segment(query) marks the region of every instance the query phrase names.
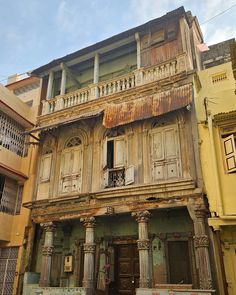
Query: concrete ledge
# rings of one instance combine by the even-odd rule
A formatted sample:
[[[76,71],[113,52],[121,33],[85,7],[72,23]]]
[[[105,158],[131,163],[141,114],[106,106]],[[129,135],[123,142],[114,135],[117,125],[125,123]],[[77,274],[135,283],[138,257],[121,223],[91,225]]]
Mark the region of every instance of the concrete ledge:
[[[215,290],[196,290],[190,289],[192,290],[186,289],[153,289],[141,288],[137,288],[136,291],[136,295],[211,295],[215,294]]]

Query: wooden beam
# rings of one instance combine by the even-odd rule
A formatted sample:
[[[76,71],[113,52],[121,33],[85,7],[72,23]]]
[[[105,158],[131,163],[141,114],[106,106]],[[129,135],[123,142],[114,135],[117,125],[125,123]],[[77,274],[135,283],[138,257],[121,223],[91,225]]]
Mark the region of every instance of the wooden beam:
[[[67,72],[66,73],[71,80],[76,84],[76,86],[80,88],[81,86],[81,85],[78,79],[76,77],[74,72],[73,74],[73,71],[67,67],[68,66],[64,63],[61,63],[61,69],[63,69]]]

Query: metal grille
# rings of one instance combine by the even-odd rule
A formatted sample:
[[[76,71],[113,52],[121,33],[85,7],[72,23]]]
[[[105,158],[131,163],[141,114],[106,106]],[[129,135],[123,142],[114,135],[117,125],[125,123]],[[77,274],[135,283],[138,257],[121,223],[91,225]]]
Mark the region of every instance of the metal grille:
[[[125,171],[122,167],[122,169],[113,169],[109,171],[109,174],[108,187],[117,187],[124,186],[125,184]]]
[[[13,293],[13,287],[15,275],[19,248],[17,247],[10,247],[6,248],[1,248],[0,251],[0,295],[12,295]]]
[[[0,146],[2,146],[7,149],[8,149],[13,152],[20,156],[24,156],[25,137],[24,133],[23,135],[24,130],[21,125],[2,112],[0,110]]]
[[[13,215],[15,214],[19,214],[21,205],[22,195],[22,191],[21,186],[18,186],[17,182],[14,180],[9,178],[5,178],[5,180],[3,190],[0,197],[0,212],[2,212]]]

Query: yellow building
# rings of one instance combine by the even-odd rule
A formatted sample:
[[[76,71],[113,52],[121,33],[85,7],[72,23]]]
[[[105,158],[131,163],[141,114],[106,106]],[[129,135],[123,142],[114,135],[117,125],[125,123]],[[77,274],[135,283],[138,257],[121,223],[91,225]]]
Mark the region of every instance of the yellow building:
[[[34,178],[34,172],[36,164],[37,144],[29,144],[30,141],[36,143],[36,140],[25,135],[24,133],[28,128],[32,128],[36,119],[36,113],[35,109],[25,103],[4,86],[0,85],[0,295],[20,294],[23,277],[23,273],[26,267],[25,263],[28,255],[27,245],[31,238],[32,234],[32,228],[30,225],[30,210],[26,209],[21,206],[22,202],[31,201],[32,193]],[[35,86],[34,90],[38,89],[31,98],[37,101],[37,95],[39,92],[39,79],[37,79],[38,87]],[[15,82],[11,83],[11,90],[15,89],[19,87],[23,80],[18,82],[16,87]],[[32,84],[32,79],[25,78],[24,83],[28,85]],[[29,89],[24,91],[30,93],[33,89]]]
[[[236,106],[235,83],[232,68],[232,64],[229,60],[229,44],[232,40],[211,46],[209,51],[203,55],[203,65],[205,69],[198,73],[196,107],[197,111],[200,142],[199,143],[203,175],[206,193],[209,201],[209,207],[211,215],[208,220],[209,225],[212,230],[212,238],[214,242],[214,251],[217,262],[217,272],[220,294],[231,295],[236,294],[236,258],[235,254],[236,246],[236,188],[235,184],[236,180],[236,152],[235,148],[236,132]]]

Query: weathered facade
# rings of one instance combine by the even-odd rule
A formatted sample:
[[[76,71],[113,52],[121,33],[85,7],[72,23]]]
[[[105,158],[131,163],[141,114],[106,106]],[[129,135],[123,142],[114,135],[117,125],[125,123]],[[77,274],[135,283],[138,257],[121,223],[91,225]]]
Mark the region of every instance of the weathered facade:
[[[235,276],[236,268],[235,252],[236,242],[236,205],[235,198],[236,192],[235,185],[236,157],[235,142],[236,114],[235,77],[235,58],[236,54],[235,39],[210,46],[210,50],[204,53],[203,65],[207,65],[205,70],[199,72],[198,77],[199,79],[196,104],[200,141],[201,142],[200,149],[203,177],[206,191],[209,202],[209,208],[211,215],[208,220],[208,223],[212,229],[212,238],[214,242],[214,249],[217,265],[217,272],[221,295],[232,295],[236,293],[236,280]],[[230,48],[229,44],[232,44],[232,56],[233,63],[229,62],[230,56]]]
[[[32,219],[36,226],[36,231],[30,272],[40,273],[37,286],[29,283],[37,283],[29,273],[25,280],[25,288],[30,287],[33,295],[40,289],[43,294],[59,294],[61,288],[70,288],[71,292],[80,287],[81,294],[132,294],[136,292],[152,292],[144,294],[155,294],[162,289],[180,289],[186,294],[194,289],[208,290],[203,294],[210,294],[213,286],[209,252],[209,241],[205,223],[208,211],[203,194],[198,155],[198,139],[194,108],[193,74],[201,64],[197,45],[203,41],[197,20],[180,8],[162,17],[54,61],[33,71],[32,74],[42,77],[42,111],[36,128],[30,132],[40,132],[40,155],[34,200],[24,205],[32,210]]]
[[[31,108],[5,87],[0,84],[0,295],[20,294],[20,287],[23,283],[23,276],[26,266],[26,262],[29,255],[29,251],[26,247],[28,241],[33,234],[31,229],[30,212],[27,208],[22,208],[22,202],[27,202],[31,201],[32,193],[32,189],[34,186],[37,149],[37,145],[29,145],[29,137],[24,134],[25,131],[33,127],[36,119],[35,114]],[[38,98],[35,94],[31,97],[36,105],[39,100],[39,78],[34,78],[35,82],[37,79]],[[23,82],[31,85],[31,78],[27,79]],[[15,83],[11,83],[11,86],[13,90]],[[34,138],[30,141],[35,143]]]

